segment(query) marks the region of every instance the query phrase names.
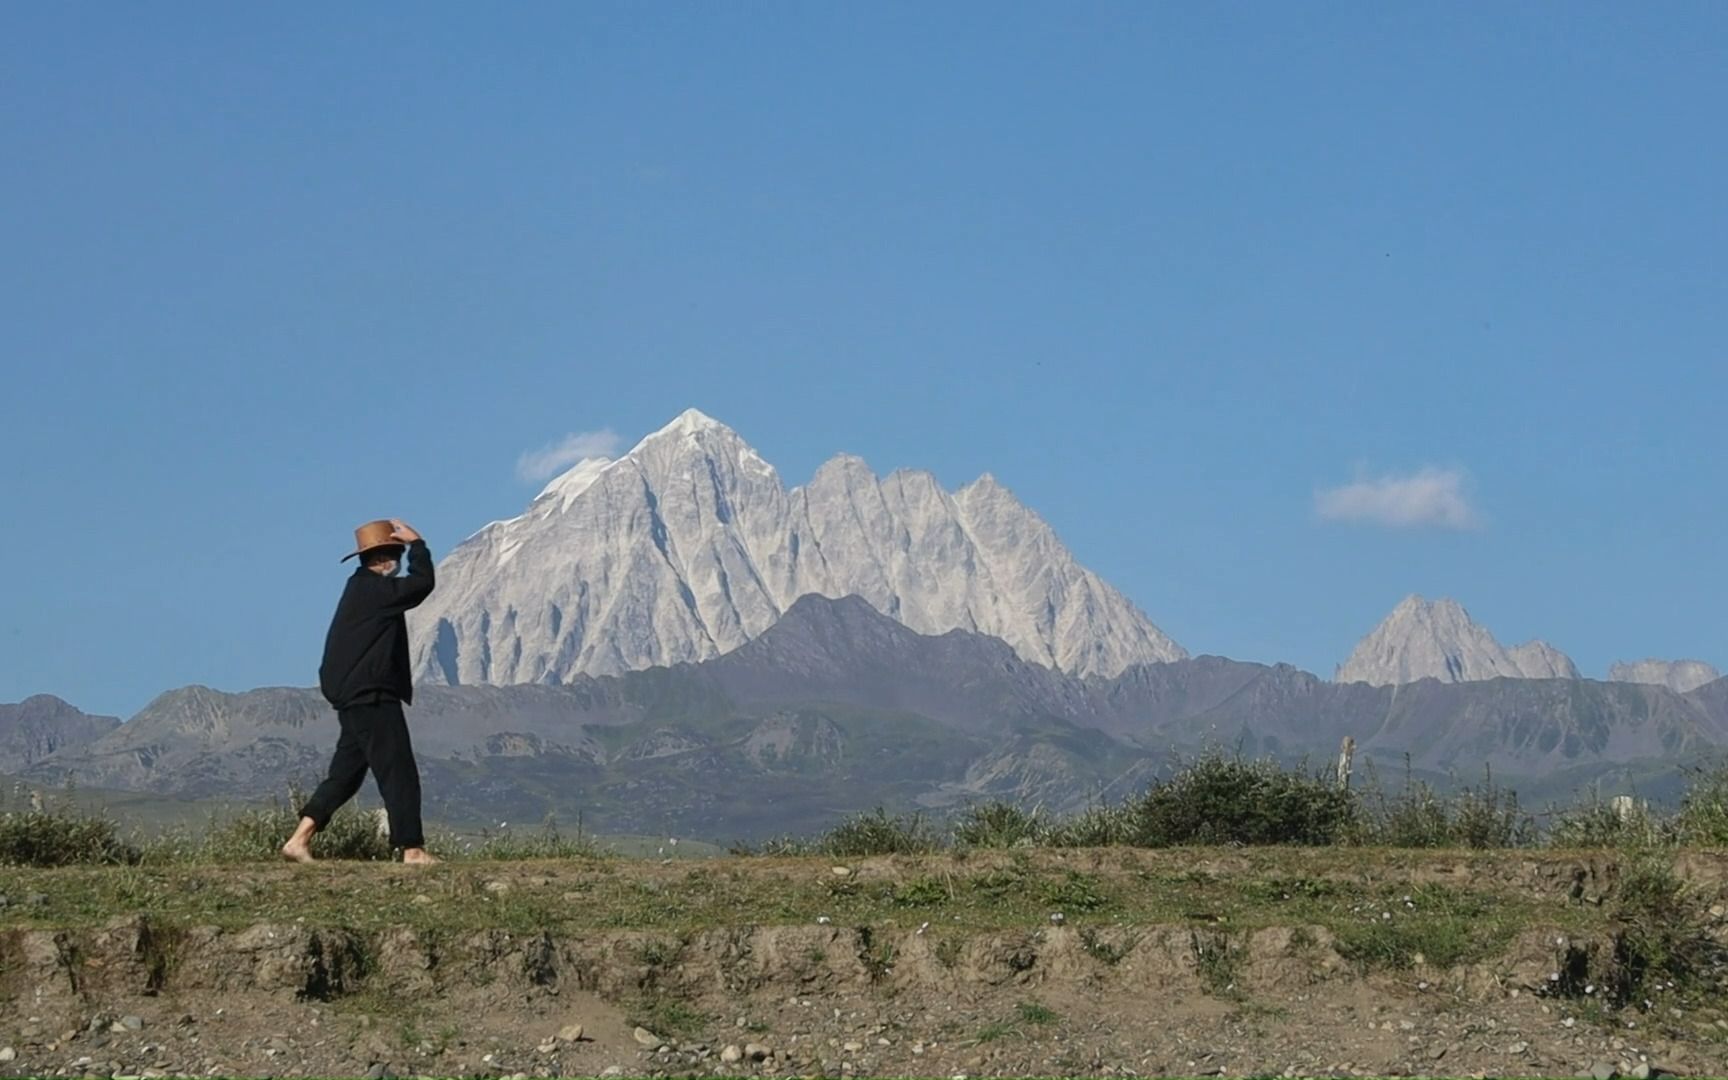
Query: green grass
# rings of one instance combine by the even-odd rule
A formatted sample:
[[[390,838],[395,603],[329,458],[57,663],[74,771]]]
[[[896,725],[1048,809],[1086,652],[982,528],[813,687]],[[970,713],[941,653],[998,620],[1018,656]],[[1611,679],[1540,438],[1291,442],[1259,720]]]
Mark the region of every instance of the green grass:
[[[926,922],[945,940],[982,931],[1048,927],[1055,897],[1089,953],[1109,965],[1131,950],[1136,926],[1184,925],[1244,932],[1263,926],[1320,926],[1332,930],[1349,956],[1367,967],[1396,968],[1413,964],[1418,953],[1431,965],[1468,959],[1494,947],[1517,927],[1534,923],[1607,932],[1614,909],[1558,904],[1514,885],[1516,867],[1533,856],[1475,855],[1478,872],[1472,886],[1447,889],[1417,885],[1427,865],[1457,866],[1459,856],[1442,853],[1371,854],[1346,850],[1278,850],[1218,853],[1192,849],[1179,852],[1121,852],[1077,870],[1065,852],[1041,851],[961,860],[945,855],[908,859],[901,880],[850,881],[837,888],[825,858],[647,864],[623,860],[452,863],[424,870],[395,864],[78,866],[51,869],[0,867],[0,894],[42,897],[40,905],[5,908],[0,922],[48,927],[79,927],[134,911],[166,926],[246,927],[262,921],[305,921],[366,931],[395,926],[455,931],[493,928],[525,932],[626,928],[664,931],[644,947],[644,964],[669,963],[681,933],[715,926],[813,924],[822,916],[837,926],[879,928],[878,948]],[[1193,865],[1226,858],[1234,869],[1198,873]],[[891,966],[892,956],[876,956],[877,967]]]
[[[1138,934],[1130,935],[1126,940],[1118,942],[1107,941],[1095,927],[1085,926],[1080,929],[1082,949],[1094,959],[1110,967],[1116,966],[1131,952],[1140,939]]]
[[[1353,906],[1352,918],[1336,929],[1339,953],[1367,970],[1400,970],[1422,965],[1448,967],[1478,960],[1500,952],[1529,917],[1523,912],[1505,909],[1492,895],[1431,887],[1381,893]]]
[[[688,1039],[700,1036],[713,1021],[713,1017],[696,1009],[681,999],[663,994],[655,994],[640,999],[628,1013],[627,1018],[631,1024],[642,1027],[663,1038]]]
[[[123,915],[144,917],[149,932],[141,956],[151,981],[170,986],[188,929],[304,923],[350,931],[375,947],[383,930],[405,926],[438,941],[480,930],[559,935],[620,928],[637,932],[632,959],[642,967],[636,1021],[666,1038],[692,1039],[711,1021],[679,996],[679,970],[694,933],[724,927],[829,925],[845,936],[801,946],[813,971],[849,949],[876,983],[890,984],[907,942],[924,933],[939,965],[955,969],[981,935],[1051,935],[1053,910],[1064,912],[1063,928],[1102,969],[1122,964],[1148,935],[1185,934],[1192,968],[1206,994],[1241,1005],[1249,939],[1260,928],[1291,928],[1292,956],[1317,950],[1328,933],[1340,955],[1363,973],[1448,969],[1501,955],[1519,933],[1533,928],[1591,944],[1586,982],[1611,989],[1611,1005],[1637,1008],[1662,994],[1728,1002],[1728,950],[1713,940],[1708,908],[1718,895],[1682,881],[1671,858],[1649,849],[1601,861],[1596,869],[1613,886],[1604,905],[1568,902],[1565,888],[1578,859],[1569,853],[1403,851],[1336,848],[1027,850],[895,857],[839,880],[827,856],[671,862],[605,859],[452,862],[425,870],[391,863],[136,864],[112,866],[0,867],[0,927],[89,930]],[[978,1034],[980,1041],[1021,1036],[1059,1021],[1045,1006],[1030,1001]],[[1691,864],[1712,868],[1712,856],[1694,856]]]
[[[1029,1001],[1020,1003],[1018,1010],[1019,1017],[1022,1022],[1037,1026],[1051,1025],[1059,1021],[1059,1016],[1051,1009],[1035,1001]]]
[[[1027,1038],[1028,1030],[1051,1026],[1059,1022],[1060,1018],[1055,1011],[1036,1001],[1021,1002],[1012,1017],[987,1024],[978,1030],[973,1041],[978,1044],[988,1044],[1010,1038]]]
[[[1217,997],[1234,998],[1241,996],[1238,986],[1244,958],[1244,949],[1231,932],[1217,930],[1195,930],[1190,932],[1190,948],[1196,972],[1206,993]]]

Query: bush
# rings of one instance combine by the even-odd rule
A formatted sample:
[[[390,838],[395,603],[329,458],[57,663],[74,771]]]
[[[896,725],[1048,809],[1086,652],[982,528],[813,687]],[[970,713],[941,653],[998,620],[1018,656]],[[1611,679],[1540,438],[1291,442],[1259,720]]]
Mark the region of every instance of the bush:
[[[1428,783],[1413,779],[1407,767],[1403,793],[1392,799],[1376,788],[1362,799],[1364,807],[1358,841],[1370,845],[1407,848],[1438,848],[1459,847],[1482,849],[1528,846],[1537,836],[1533,820],[1522,811],[1515,791],[1497,787],[1488,773],[1480,789],[1465,787],[1450,796],[1437,793]]]
[[[1616,926],[1612,967],[1606,980],[1610,1000],[1618,1006],[1645,1005],[1661,992],[1676,991],[1683,996],[1700,995],[1718,999],[1728,987],[1728,950],[1711,935],[1704,899],[1677,876],[1668,860],[1646,852],[1623,865],[1612,914]]]
[[[889,816],[882,806],[870,813],[854,815],[827,832],[815,845],[817,852],[836,857],[856,857],[897,854],[925,854],[938,850],[939,842],[921,814],[915,813],[905,816]]]
[[[1603,802],[1594,791],[1590,800],[1555,812],[1547,837],[1550,846],[1565,848],[1613,848],[1634,849],[1666,845],[1675,841],[1674,823],[1654,812],[1642,801],[1636,801],[1624,812],[1611,803]]]
[[[1181,769],[1175,776],[1152,786],[1132,809],[1133,842],[1144,847],[1197,844],[1294,845],[1320,846],[1339,842],[1352,832],[1358,819],[1355,797],[1330,777],[1300,768],[1288,769],[1269,759],[1251,761],[1211,752]]]
[[[106,819],[47,809],[0,814],[0,865],[51,867],[81,864],[132,864],[139,861],[140,853],[137,847],[118,838],[114,823]]]
[[[1049,826],[1044,842],[1053,847],[1089,847],[1128,846],[1137,843],[1135,808],[1130,803],[1090,807],[1076,816]]]
[[[954,838],[958,843],[969,847],[999,849],[1033,846],[1045,842],[1049,829],[1038,810],[1029,811],[1001,800],[970,807],[960,815],[953,827]]]
[[[1682,842],[1701,846],[1728,846],[1728,765],[1718,764],[1693,770],[1694,778],[1682,800],[1674,825]]]
[[[744,841],[735,841],[728,847],[728,853],[734,856],[745,857],[793,857],[814,854],[816,850],[814,843],[807,838],[788,835],[783,835],[755,843]]]
[[[251,807],[228,819],[213,818],[200,836],[182,834],[166,837],[152,848],[151,857],[165,861],[235,862],[277,858],[280,848],[298,826],[304,795],[290,788],[285,801],[277,801],[265,806]],[[314,839],[312,849],[316,858],[388,862],[394,854],[387,836],[379,834],[378,819],[371,813],[361,812],[351,803],[338,811]]]

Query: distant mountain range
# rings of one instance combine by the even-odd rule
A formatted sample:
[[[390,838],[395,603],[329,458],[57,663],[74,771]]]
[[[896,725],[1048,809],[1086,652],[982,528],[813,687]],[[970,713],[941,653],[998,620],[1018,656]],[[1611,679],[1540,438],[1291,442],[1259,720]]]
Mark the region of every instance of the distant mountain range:
[[[550,813],[603,830],[728,840],[819,828],[846,813],[880,804],[941,810],[967,801],[1001,797],[1065,811],[1135,791],[1174,755],[1216,746],[1289,759],[1330,759],[1345,734],[1357,738],[1360,759],[1385,772],[1477,779],[1484,767],[1527,793],[1562,792],[1599,780],[1656,794],[1677,779],[1674,765],[1728,745],[1728,681],[1683,694],[1662,686],[1566,679],[1416,684],[1392,688],[1328,682],[1285,665],[1268,666],[1207,657],[1135,666],[1113,678],[1068,675],[1023,659],[1000,640],[962,631],[920,636],[859,599],[809,596],[758,638],[715,660],[549,685],[427,687],[411,713],[431,814],[451,820],[533,822]],[[271,688],[230,695],[195,687],[166,693],[123,726],[23,764],[0,764],[35,783],[153,791],[185,797],[264,796],[291,780],[316,781],[335,738],[334,718],[313,690]]]
[[[936,809],[996,796],[1067,810],[1132,791],[1173,756],[1216,745],[1279,757],[1329,759],[1348,734],[1365,762],[1434,779],[1492,772],[1529,793],[1563,793],[1597,780],[1659,796],[1679,785],[1679,767],[1728,744],[1728,680],[1699,660],[1615,664],[1606,683],[1584,679],[1567,655],[1542,640],[1507,648],[1454,601],[1407,597],[1327,680],[1292,668],[1189,655],[1122,595],[1076,561],[1049,526],[990,476],[949,493],[928,472],[900,471],[880,479],[857,457],[835,457],[805,487],[792,488],[732,429],[692,409],[618,459],[584,460],[553,480],[519,517],[486,526],[440,559],[438,590],[411,618],[419,694],[411,717],[433,814],[465,822],[581,816],[603,829],[728,839],[811,829],[875,804]],[[34,782],[192,797],[260,797],[293,780],[314,784],[335,740],[334,718],[315,691],[277,687],[233,695],[191,686],[162,695],[124,725],[47,696],[0,708],[0,770]]]
[[[1334,676],[1341,683],[1362,682],[1374,685],[1403,685],[1430,678],[1445,682],[1466,682],[1503,678],[1528,679],[1581,678],[1579,670],[1570,658],[1546,642],[1537,639],[1508,649],[1454,600],[1429,601],[1413,594],[1400,603],[1357,647]],[[1707,663],[1694,660],[1648,660],[1614,663],[1608,671],[1608,681],[1663,685],[1682,693],[1721,678],[1721,673]]]

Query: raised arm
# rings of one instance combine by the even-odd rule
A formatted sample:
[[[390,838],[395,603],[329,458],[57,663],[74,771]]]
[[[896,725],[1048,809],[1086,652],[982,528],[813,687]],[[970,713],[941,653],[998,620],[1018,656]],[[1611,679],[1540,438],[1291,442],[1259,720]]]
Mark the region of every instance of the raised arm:
[[[386,609],[391,613],[404,612],[418,606],[430,595],[435,586],[434,565],[427,546],[420,534],[402,521],[391,519],[395,530],[393,537],[407,544],[407,563],[405,577],[383,579],[392,593]]]

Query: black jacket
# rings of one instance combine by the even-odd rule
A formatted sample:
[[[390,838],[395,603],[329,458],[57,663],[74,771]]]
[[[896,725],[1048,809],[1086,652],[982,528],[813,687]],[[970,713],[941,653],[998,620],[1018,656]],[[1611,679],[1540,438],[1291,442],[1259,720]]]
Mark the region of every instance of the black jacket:
[[[417,539],[408,546],[406,577],[385,577],[362,566],[349,578],[327,634],[320,674],[320,687],[328,702],[337,709],[389,700],[412,703],[412,689],[405,612],[421,604],[434,589],[433,562],[425,542]]]

